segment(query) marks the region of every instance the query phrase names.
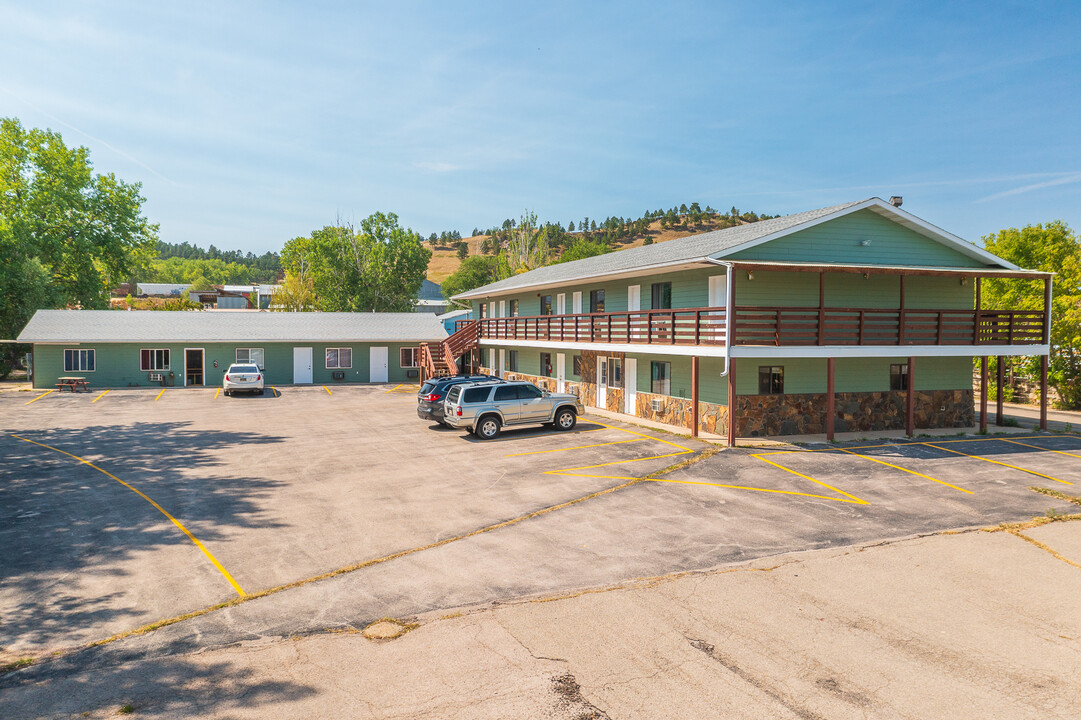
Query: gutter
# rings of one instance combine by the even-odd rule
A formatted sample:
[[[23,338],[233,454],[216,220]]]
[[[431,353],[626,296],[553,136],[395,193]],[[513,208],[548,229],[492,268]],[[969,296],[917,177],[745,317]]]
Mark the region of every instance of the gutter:
[[[733,263],[712,258],[705,258],[711,264],[726,268],[726,315],[725,319],[726,325],[726,341],[724,346],[723,367],[720,377],[725,377],[729,374],[730,364],[730,356],[731,342],[733,329],[728,321],[730,314],[729,309],[734,307],[734,295],[732,279],[733,269]]]

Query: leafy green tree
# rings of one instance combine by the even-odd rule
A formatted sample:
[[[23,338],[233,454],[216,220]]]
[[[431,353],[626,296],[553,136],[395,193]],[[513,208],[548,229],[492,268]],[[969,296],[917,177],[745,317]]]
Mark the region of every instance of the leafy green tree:
[[[573,240],[556,262],[561,263],[595,256],[607,253],[613,251],[608,243],[598,240],[591,240],[580,237]]]
[[[505,277],[502,273],[501,264],[499,258],[491,256],[474,256],[466,257],[457,270],[440,283],[443,296],[448,299],[454,295],[494,282]]]
[[[512,228],[503,256],[511,274],[519,274],[548,264],[551,258],[551,253],[547,228],[537,230],[537,216],[532,211],[528,211],[522,215],[517,227]]]
[[[456,253],[459,260],[464,259],[468,254],[468,244],[464,241],[458,241],[456,248]]]
[[[1071,409],[1081,408],[1081,240],[1063,220],[1005,230],[983,237],[985,249],[1021,267],[1056,273],[1052,306],[1051,349],[1049,383],[1058,392],[1062,406]],[[1037,281],[984,279],[982,287],[983,302],[986,307],[1037,310],[1043,307],[1043,282]],[[1034,378],[1038,375],[1039,358],[1025,358],[1021,360],[1023,372]]]
[[[286,312],[304,312],[317,310],[318,301],[312,279],[306,274],[304,263],[300,263],[297,272],[287,271],[284,280],[273,297],[270,310]]]
[[[125,279],[131,270],[133,254],[155,246],[157,229],[141,215],[143,199],[138,182],[130,185],[110,174],[93,174],[87,148],[67,148],[60,134],[47,130],[25,129],[17,119],[0,118],[0,338],[16,336],[37,309],[78,303],[87,308],[107,308],[109,288]],[[21,348],[9,345],[0,346],[0,377],[6,376]]]
[[[348,225],[328,226],[312,233],[309,238],[296,238],[286,243],[282,253],[282,262],[288,271],[299,274],[301,267],[308,267],[320,309],[325,311],[382,312],[405,312],[413,309],[431,257],[431,250],[423,248],[421,237],[410,229],[400,228],[396,214],[377,212],[362,221],[359,231]]]

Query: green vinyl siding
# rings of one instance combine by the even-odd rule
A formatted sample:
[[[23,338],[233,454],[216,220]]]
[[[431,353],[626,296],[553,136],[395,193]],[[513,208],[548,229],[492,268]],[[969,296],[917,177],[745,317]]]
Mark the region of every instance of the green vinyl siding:
[[[905,227],[870,210],[865,209],[727,256],[732,259],[771,261],[831,263],[854,265],[892,265],[970,267],[985,267],[984,263]]]
[[[151,343],[143,344],[113,343],[70,345],[34,345],[34,386],[40,388],[54,387],[57,377],[68,374],[85,377],[92,388],[111,388],[159,385],[148,380],[149,371],[140,370],[140,349],[165,348],[170,349],[170,369],[163,372],[167,377],[171,371],[174,387],[184,387],[184,348],[202,348],[205,352],[205,386],[220,386],[226,369],[234,362],[236,348],[262,347],[264,351],[265,385],[285,385],[293,383],[293,347],[311,347],[313,354],[313,385],[337,383],[331,378],[335,370],[325,368],[325,351],[327,347],[349,347],[352,351],[352,368],[345,370],[345,382],[369,382],[370,347],[388,347],[388,381],[395,383],[406,382],[408,369],[400,366],[400,348],[417,347],[418,343],[326,343],[322,344],[258,343],[245,341],[241,343],[201,343],[173,344]],[[96,370],[92,372],[64,373],[63,352],[65,348],[95,349],[96,353]]]

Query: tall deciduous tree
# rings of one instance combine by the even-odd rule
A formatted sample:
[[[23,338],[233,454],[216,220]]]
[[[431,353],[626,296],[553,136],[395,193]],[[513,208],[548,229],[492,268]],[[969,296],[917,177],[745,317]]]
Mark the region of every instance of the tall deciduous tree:
[[[318,308],[325,311],[380,312],[404,312],[413,310],[432,252],[423,247],[421,237],[410,229],[400,228],[396,214],[377,212],[362,221],[359,230],[350,225],[328,226],[312,233],[309,238],[296,238],[286,243],[282,253],[283,266],[292,273],[299,274],[302,266],[308,267],[315,292],[318,297]]]
[[[504,263],[501,263],[499,258],[491,256],[469,256],[461,264],[458,269],[444,280],[441,284],[442,294],[448,299],[454,295],[479,287],[503,278]]]
[[[142,216],[141,184],[129,184],[110,174],[93,174],[87,148],[67,148],[59,134],[48,130],[25,129],[17,119],[0,118],[0,337],[14,338],[37,309],[77,303],[89,308],[107,308],[109,286],[125,280],[138,253],[155,248],[157,228]],[[0,346],[0,378],[9,372],[15,350],[13,346]]]
[[[1058,393],[1061,403],[1068,408],[1081,408],[1081,241],[1063,220],[1049,223],[1006,229],[982,238],[986,249],[1002,258],[1022,267],[1056,273],[1053,296],[1049,382]],[[1011,280],[983,280],[983,294],[985,306],[1020,309],[1041,309],[1043,304],[1043,282]],[[1035,375],[1038,359],[1028,358],[1023,361],[1028,374]]]

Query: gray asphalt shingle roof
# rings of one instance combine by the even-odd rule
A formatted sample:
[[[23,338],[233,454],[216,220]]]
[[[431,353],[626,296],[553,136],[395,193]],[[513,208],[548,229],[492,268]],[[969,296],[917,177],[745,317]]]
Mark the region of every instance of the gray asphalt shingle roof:
[[[155,342],[166,343],[254,341],[275,342],[360,342],[379,341],[402,342],[439,341],[448,337],[442,323],[431,313],[364,313],[161,311],[38,310],[19,336],[17,341],[26,343],[101,342]]]

